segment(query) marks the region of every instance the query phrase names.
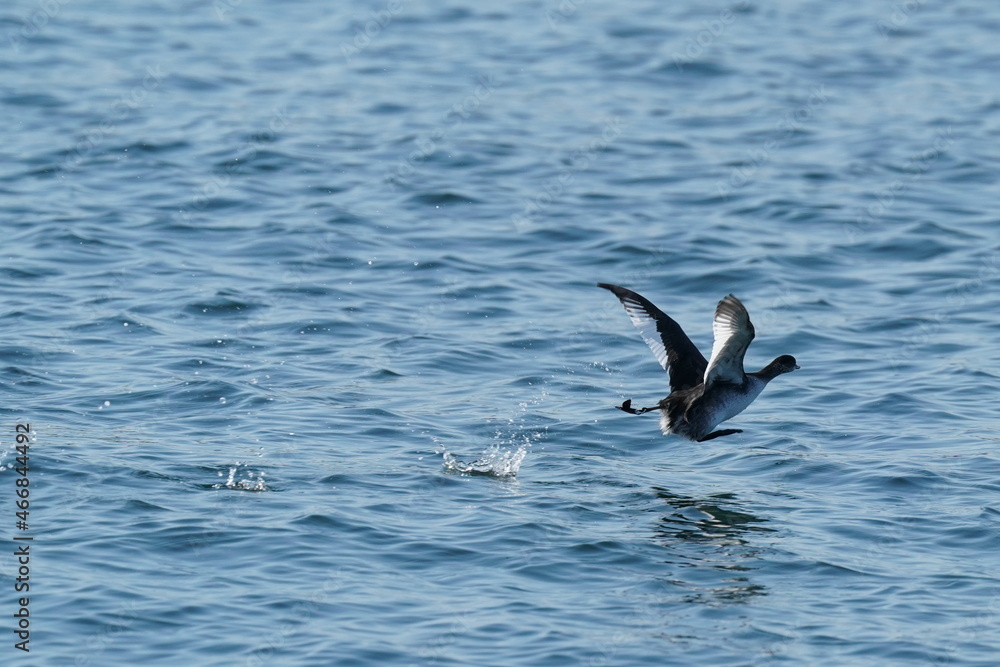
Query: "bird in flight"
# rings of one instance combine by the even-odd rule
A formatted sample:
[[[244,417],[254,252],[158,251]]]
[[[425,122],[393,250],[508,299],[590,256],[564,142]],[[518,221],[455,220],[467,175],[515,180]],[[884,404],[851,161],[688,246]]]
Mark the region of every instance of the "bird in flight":
[[[743,304],[732,294],[726,296],[717,304],[713,324],[714,341],[710,361],[706,360],[677,323],[647,299],[635,292],[616,285],[597,283],[601,287],[614,293],[668,375],[671,393],[654,407],[633,409],[630,398],[617,408],[631,414],[640,414],[659,409],[661,414],[660,425],[664,434],[674,434],[699,442],[743,431],[739,429],[712,430],[719,424],[739,414],[751,404],[771,380],[780,375],[800,368],[792,355],[781,355],[758,372],[745,373],[743,363],[746,352],[756,333]]]

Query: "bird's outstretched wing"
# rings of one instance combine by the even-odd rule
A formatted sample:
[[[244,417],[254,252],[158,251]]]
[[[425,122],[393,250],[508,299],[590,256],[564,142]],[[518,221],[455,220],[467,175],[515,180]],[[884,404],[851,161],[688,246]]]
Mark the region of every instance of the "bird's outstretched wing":
[[[668,372],[670,385],[673,391],[696,386],[701,383],[708,364],[703,356],[684,332],[678,323],[660,310],[651,302],[637,293],[622,287],[598,282],[598,286],[609,290],[618,297],[631,319],[663,368]]]
[[[704,382],[706,389],[716,382],[721,381],[737,384],[742,384],[744,380],[744,357],[748,347],[756,334],[746,309],[736,297],[731,294],[723,298],[719,303],[716,310],[713,323],[714,342],[711,357],[704,375]]]

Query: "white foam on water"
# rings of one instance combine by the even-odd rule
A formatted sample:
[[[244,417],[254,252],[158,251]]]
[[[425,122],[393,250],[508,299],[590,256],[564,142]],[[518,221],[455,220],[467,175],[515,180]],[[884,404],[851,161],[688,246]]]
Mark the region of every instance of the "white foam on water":
[[[224,483],[216,484],[212,488],[225,488],[261,492],[270,490],[266,485],[263,472],[256,472],[249,470],[242,462],[236,462],[236,464],[229,467],[228,477]],[[241,466],[246,477],[239,480]],[[224,474],[221,471],[217,473],[220,477]]]
[[[547,392],[543,389],[536,398],[518,403],[518,415],[507,420],[508,428],[496,430],[492,441],[476,460],[469,462],[461,460],[447,450],[446,446],[436,438],[432,438],[438,446],[443,458],[443,464],[446,471],[466,474],[499,477],[515,477],[527,457],[532,445],[543,437],[548,428],[528,425],[526,417],[529,409],[540,404],[547,397]]]

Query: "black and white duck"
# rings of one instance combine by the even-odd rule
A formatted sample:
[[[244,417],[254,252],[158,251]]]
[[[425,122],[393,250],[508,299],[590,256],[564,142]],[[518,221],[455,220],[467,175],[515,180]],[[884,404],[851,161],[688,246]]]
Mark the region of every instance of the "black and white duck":
[[[713,325],[714,343],[710,360],[706,360],[677,323],[647,299],[635,292],[615,285],[598,283],[599,287],[606,288],[618,297],[632,321],[669,376],[671,393],[654,407],[636,409],[631,406],[631,398],[617,408],[633,415],[659,409],[661,413],[660,426],[664,434],[674,434],[699,442],[743,431],[739,429],[712,430],[719,424],[739,414],[753,402],[771,380],[779,375],[799,369],[794,357],[782,354],[758,372],[744,373],[744,356],[756,333],[746,309],[732,293],[723,298],[716,307]]]

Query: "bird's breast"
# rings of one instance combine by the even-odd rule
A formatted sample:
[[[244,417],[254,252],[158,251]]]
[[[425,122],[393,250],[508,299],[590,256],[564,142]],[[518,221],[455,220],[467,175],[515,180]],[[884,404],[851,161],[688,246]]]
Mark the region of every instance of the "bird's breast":
[[[741,413],[759,396],[766,383],[751,376],[747,376],[745,382],[741,385],[725,383],[716,383],[704,396],[704,409],[710,416],[710,420],[716,425],[729,419]]]

